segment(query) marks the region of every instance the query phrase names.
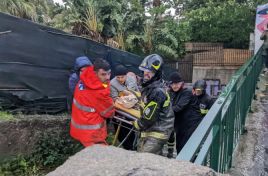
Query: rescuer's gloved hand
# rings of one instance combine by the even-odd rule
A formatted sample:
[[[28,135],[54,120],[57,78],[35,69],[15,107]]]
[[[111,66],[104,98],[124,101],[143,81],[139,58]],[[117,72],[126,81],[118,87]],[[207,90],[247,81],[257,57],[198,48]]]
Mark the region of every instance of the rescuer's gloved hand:
[[[138,126],[138,121],[136,120],[137,121],[132,121],[133,127],[138,130],[140,129],[139,124]]]

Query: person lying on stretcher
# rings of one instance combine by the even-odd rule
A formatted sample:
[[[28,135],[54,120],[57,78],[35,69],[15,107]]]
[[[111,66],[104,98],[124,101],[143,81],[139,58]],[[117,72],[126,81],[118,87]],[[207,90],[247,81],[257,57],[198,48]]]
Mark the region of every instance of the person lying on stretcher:
[[[114,101],[121,95],[124,95],[124,91],[126,90],[135,91],[139,91],[138,88],[136,81],[130,76],[127,76],[127,72],[128,72],[126,68],[122,65],[117,65],[115,69],[115,76],[111,81],[110,83],[111,87],[111,97],[112,97]]]
[[[111,96],[113,99],[115,103],[115,105],[119,105],[119,106],[124,108],[132,106],[130,105],[135,103],[133,102],[126,103],[127,99],[131,97],[119,98],[130,95],[129,91],[138,91],[138,87],[136,82],[131,76],[127,76],[127,69],[122,65],[117,65],[115,69],[115,76],[111,81],[110,83],[111,87]],[[118,137],[119,142],[122,142],[125,138],[129,131],[132,127],[132,125],[127,124],[123,122],[120,124],[125,127],[119,128],[119,132]],[[133,142],[135,138],[135,134],[136,133],[132,132],[131,133],[122,145],[125,149],[130,150],[135,150],[135,148],[133,144]],[[115,131],[117,131],[118,127],[118,123],[120,123],[120,122],[114,119],[113,119]]]

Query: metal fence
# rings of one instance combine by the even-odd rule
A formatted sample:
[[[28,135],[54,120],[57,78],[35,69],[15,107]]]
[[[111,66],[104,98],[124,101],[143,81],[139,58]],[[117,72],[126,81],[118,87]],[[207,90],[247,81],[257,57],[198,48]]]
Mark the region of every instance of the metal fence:
[[[258,77],[263,66],[263,63],[261,55],[261,48],[259,52],[246,62],[234,75],[225,89],[220,95],[208,113],[201,122],[177,157],[178,160],[185,160],[193,162],[197,164],[207,165],[217,171],[223,173],[231,167],[233,152],[239,140],[240,135],[244,132],[245,119],[250,108],[252,99],[254,95]]]
[[[167,65],[172,68],[176,69],[181,75],[185,82],[191,83],[192,82],[193,70],[193,57],[186,56],[186,57],[175,62],[167,62]]]
[[[252,51],[244,49],[236,49],[224,48],[224,47],[223,43],[186,43],[186,50],[188,53],[184,58],[180,59],[177,60],[179,61],[171,61],[167,62],[167,65],[172,68],[177,69],[181,74],[185,82],[191,83],[192,82],[193,72],[193,67],[196,66],[202,66],[200,67],[209,66],[221,66],[219,67],[228,66],[242,66],[251,56],[252,58],[253,53]]]
[[[196,66],[241,66],[251,57],[252,57],[253,53],[252,51],[245,49],[237,49],[225,48],[223,43],[186,43],[186,51],[193,56],[193,65]]]

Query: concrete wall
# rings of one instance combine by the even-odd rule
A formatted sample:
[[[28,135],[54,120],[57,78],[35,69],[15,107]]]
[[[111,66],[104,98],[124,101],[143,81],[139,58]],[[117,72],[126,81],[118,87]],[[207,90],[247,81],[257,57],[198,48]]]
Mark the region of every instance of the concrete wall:
[[[223,67],[201,66],[194,66],[193,69],[193,82],[194,82],[199,79],[219,79],[222,86],[228,84],[229,81],[232,76],[239,68],[239,66],[237,67],[233,67],[227,66]]]

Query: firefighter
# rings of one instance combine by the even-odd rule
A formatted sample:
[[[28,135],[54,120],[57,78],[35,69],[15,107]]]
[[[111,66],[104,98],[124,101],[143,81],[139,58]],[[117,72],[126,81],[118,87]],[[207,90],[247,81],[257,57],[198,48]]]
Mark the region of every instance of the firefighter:
[[[141,118],[133,123],[134,127],[141,132],[141,137],[138,143],[137,152],[145,152],[157,154],[161,154],[163,146],[168,140],[169,136],[173,129],[174,118],[174,114],[171,107],[170,98],[167,92],[164,88],[164,84],[162,78],[163,61],[161,57],[155,53],[144,58],[139,68],[143,73],[142,87],[141,96],[141,100],[144,107],[142,111]]]
[[[102,59],[95,59],[94,66],[90,66],[86,68],[80,76],[80,80],[76,86],[74,96],[72,107],[72,115],[70,127],[70,134],[74,139],[78,140],[86,147],[90,146],[94,144],[102,144],[107,145],[105,140],[107,136],[106,121],[107,118],[110,118],[114,115],[115,109],[113,105],[113,101],[110,95],[110,86],[109,82],[111,73],[110,66],[108,62]]]
[[[202,117],[204,117],[207,113],[211,107],[213,105],[214,101],[206,92],[206,86],[207,88],[206,81],[204,80],[198,80],[194,83],[192,91],[193,95],[197,96],[199,103],[199,105]]]

